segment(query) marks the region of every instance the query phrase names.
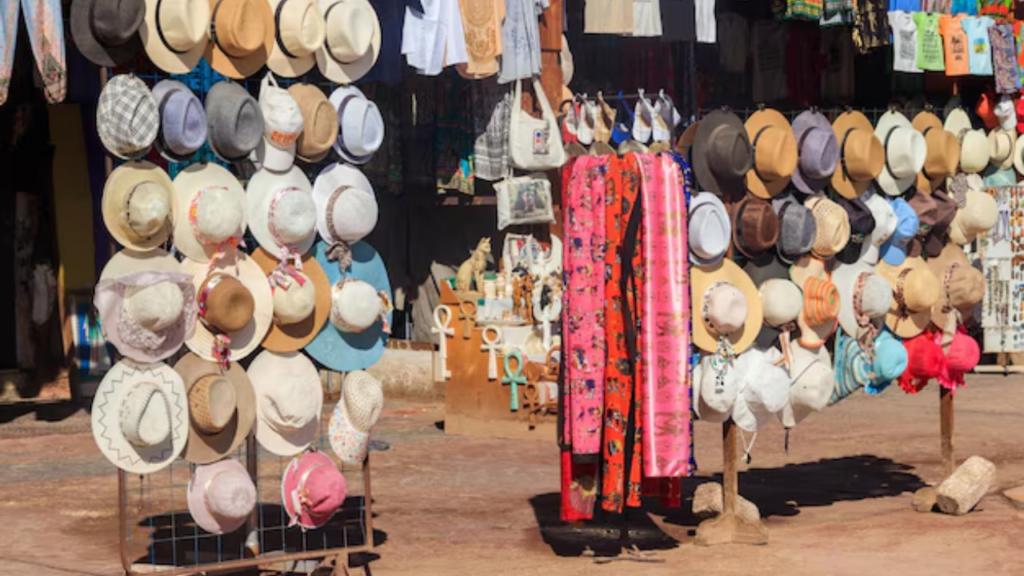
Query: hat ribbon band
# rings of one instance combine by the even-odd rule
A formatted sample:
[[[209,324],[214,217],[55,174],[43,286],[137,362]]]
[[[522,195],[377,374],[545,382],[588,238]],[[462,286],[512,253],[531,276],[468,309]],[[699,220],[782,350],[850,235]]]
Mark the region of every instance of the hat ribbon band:
[[[193,234],[199,243],[205,246],[210,246],[214,248],[214,252],[211,256],[209,267],[210,271],[216,267],[216,263],[226,257],[228,250],[236,251],[240,248],[244,249],[246,246],[242,236],[235,236],[220,242],[215,242],[208,239],[201,232],[198,225],[198,210],[200,199],[207,191],[216,190],[228,191],[228,188],[224,186],[202,188],[192,199],[188,213],[189,223]],[[238,266],[236,261],[236,274],[238,271]]]
[[[791,370],[792,366],[792,352],[791,339],[792,331],[797,328],[797,322],[789,322],[778,327],[780,331],[779,338],[779,346],[782,356],[779,360],[775,362],[775,366],[784,365],[787,371]]]
[[[856,341],[869,360],[873,363],[876,355],[874,344],[874,340],[878,334],[878,328],[872,323],[871,319],[863,310],[863,292],[867,279],[873,274],[869,272],[862,272],[858,276],[853,296],[853,309],[858,325],[856,337]]]
[[[341,235],[337,230],[334,219],[334,209],[342,194],[353,187],[342,185],[333,191],[327,202],[326,213],[326,222],[332,237],[326,253],[328,261],[338,261],[339,270],[345,276],[351,265],[352,261],[351,249],[349,243],[340,239]]]
[[[319,463],[312,466],[304,472],[297,486],[291,493],[292,506],[295,514],[292,518],[289,526],[293,526],[297,524],[300,513],[304,510],[308,512],[312,512],[313,503],[310,497],[309,491],[305,486],[306,482],[313,471],[324,465]]]
[[[157,0],[155,11],[156,16],[155,19],[156,28],[158,36],[161,42],[167,50],[175,54],[180,55],[186,54],[190,50],[181,50],[177,49],[170,44],[165,35],[160,16],[163,0]]]
[[[336,57],[333,48],[330,43],[330,39],[329,35],[325,35],[324,40],[324,45],[327,49],[326,51],[329,56],[330,54],[331,59],[343,65],[352,65],[359,61],[364,56],[362,55],[355,59],[356,60],[348,61],[342,60]],[[324,19],[325,25],[329,22],[329,18],[331,11],[343,2],[333,2],[324,13]]]
[[[904,285],[906,277],[910,274],[911,270],[910,268],[904,268],[897,277],[896,288],[894,294],[897,304],[897,326],[900,321],[909,317],[909,309],[906,302],[904,292]]]
[[[278,190],[271,199],[268,212],[268,217],[267,221],[268,231],[277,244],[280,246],[280,254],[282,262],[289,260],[293,260],[295,270],[302,271],[302,262],[301,255],[294,246],[294,245],[284,240],[277,229],[275,216],[277,207],[280,201],[287,195],[291,193],[302,193],[302,190],[293,186],[289,186]]]
[[[728,333],[719,332],[719,331],[710,317],[709,303],[710,299],[709,296],[716,289],[729,285],[729,282],[723,280],[719,280],[710,285],[707,289],[704,294],[702,305],[702,314],[704,322],[718,334],[720,339],[728,336]]]
[[[283,9],[290,0],[281,0],[277,6],[275,12],[275,38],[278,49],[289,59],[297,59],[301,57],[298,56],[289,51],[285,44],[281,35],[281,17]]]
[[[757,141],[764,132],[773,126],[768,125],[761,127],[755,135],[752,144],[752,154],[754,161],[752,166],[756,176],[762,181],[766,182],[775,180],[775,178],[764,175],[760,172],[757,166]]]
[[[921,171],[921,175],[930,181],[938,179],[928,173],[927,166],[927,161],[922,167]],[[926,138],[928,133],[934,128],[930,125],[922,132],[922,136]],[[931,151],[929,148],[929,152]]]
[[[288,260],[288,254],[283,247],[281,255],[279,253],[280,261],[270,275],[272,294],[278,287],[286,291],[290,289],[295,281],[299,286],[305,286],[306,280],[292,264]]]
[[[855,128],[851,127],[845,131],[840,147],[840,161],[842,166],[844,179],[848,181],[852,181],[847,167],[845,149],[849,135],[854,132]]]
[[[947,267],[944,274],[943,283],[943,288],[945,300],[942,311],[947,314],[946,321],[942,331],[941,342],[944,352],[948,354],[951,345],[955,335],[957,327],[962,321],[962,317],[960,311],[952,305],[950,298],[949,289],[953,275],[960,266],[961,262],[954,262]]]
[[[132,223],[131,218],[130,206],[135,192],[142,183],[139,183],[132,187],[126,196],[123,205],[123,217],[129,229],[143,241],[148,241],[154,236],[150,235],[145,235],[136,230]]]
[[[896,178],[896,171],[892,167],[889,160],[889,156],[888,152],[890,139],[899,127],[900,126],[892,126],[888,131],[885,138],[884,143],[884,148],[886,152],[885,157],[885,167],[889,174]]]

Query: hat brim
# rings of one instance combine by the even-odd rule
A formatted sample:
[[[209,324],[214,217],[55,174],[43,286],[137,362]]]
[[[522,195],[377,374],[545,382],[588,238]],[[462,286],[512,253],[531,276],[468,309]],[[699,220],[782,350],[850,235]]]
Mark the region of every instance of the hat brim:
[[[890,282],[893,288],[893,298],[890,305],[890,309],[885,318],[885,325],[897,336],[904,339],[919,336],[931,323],[932,308],[916,312],[908,311],[908,316],[900,317],[896,298],[897,278],[903,269],[908,268],[923,270],[934,276],[922,258],[906,258],[902,265],[894,266],[883,262],[878,265],[877,272]]]
[[[697,125],[690,151],[691,164],[701,190],[706,190],[721,196],[734,197],[739,198],[746,190],[746,174],[734,180],[717,178],[709,165],[707,144],[713,131],[721,125],[730,125],[740,133],[746,134],[744,124],[734,113],[716,110],[704,117]]]
[[[114,170],[108,177],[104,187],[101,203],[102,218],[107,229],[117,242],[125,248],[140,251],[153,250],[165,244],[169,238],[178,214],[178,204],[175,200],[174,186],[170,178],[162,168],[148,161],[131,161],[123,164]],[[125,224],[123,207],[116,204],[115,199],[125,192],[144,182],[155,183],[163,188],[168,195],[170,210],[169,218],[158,232],[149,238],[143,238],[130,234]]]
[[[192,164],[180,172],[173,181],[177,206],[176,218],[174,224],[174,247],[189,259],[204,264],[209,263],[217,248],[201,244],[194,234],[188,216],[193,198],[201,190],[208,187],[225,187],[240,207],[243,220],[241,230],[243,235],[247,227],[247,215],[245,191],[234,175],[220,165],[209,163]]]
[[[275,38],[275,23],[274,14],[268,1],[254,3],[263,22],[265,32],[263,42],[259,48],[242,57],[233,57],[224,52],[212,38],[205,47],[204,58],[214,70],[229,78],[240,80],[253,75],[261,70],[267,63],[276,43]],[[211,18],[214,13],[217,3],[221,0],[210,0]]]
[[[275,40],[270,54],[267,61],[267,67],[275,74],[288,78],[295,78],[303,75],[310,71],[316,63],[315,53],[297,57],[291,57],[285,54],[278,42],[275,33]],[[284,0],[269,0],[270,9],[275,15],[275,31],[278,25],[277,19],[278,7]]]
[[[887,162],[875,180],[880,190],[888,196],[899,196],[915,184],[921,171],[920,167],[911,175],[900,178],[891,173]],[[917,132],[910,121],[901,112],[891,111],[882,115],[873,131],[883,146],[887,156],[889,150],[886,146],[886,136],[893,128],[901,128]],[[926,147],[921,156],[922,167],[927,153]]]
[[[843,113],[836,118],[832,125],[837,141],[840,146],[840,156],[843,152],[843,143],[848,131],[853,130],[864,130],[874,135],[874,128],[871,123],[862,113],[855,111]],[[831,179],[831,184],[834,190],[843,197],[850,199],[856,198],[862,195],[873,180],[858,181],[850,179],[842,168],[843,160],[841,155],[840,161]]]
[[[244,525],[248,515],[228,523],[224,523],[211,514],[207,508],[205,500],[207,495],[206,488],[208,483],[219,474],[233,470],[249,476],[245,468],[237,460],[229,459],[216,463],[196,467],[188,486],[187,503],[190,515],[196,524],[204,530],[212,534],[221,534],[233,532]]]
[[[763,310],[759,292],[751,278],[736,264],[730,260],[723,260],[713,265],[704,267],[698,266],[691,269],[691,295],[693,322],[693,337],[695,346],[706,352],[716,352],[719,337],[711,333],[707,325],[703,320],[702,308],[707,290],[716,281],[724,281],[734,286],[744,294],[748,305],[748,314],[742,327],[728,336],[735,353],[741,353],[752,345],[763,324]]]
[[[265,351],[255,357],[249,367],[250,380],[256,395],[256,437],[260,445],[271,453],[280,456],[293,456],[305,450],[316,438],[320,431],[320,423],[323,406],[323,393],[318,370],[311,361],[299,352],[281,353]],[[287,431],[275,429],[266,423],[265,414],[268,408],[263,404],[267,389],[280,386],[281,378],[287,378],[293,382],[302,382],[304,386],[314,387],[317,404],[313,418],[302,428]]]
[[[181,53],[177,53],[164,43],[160,36],[157,20],[157,9],[161,0],[145,0],[145,17],[139,32],[140,39],[148,57],[157,67],[165,72],[173,74],[186,74],[193,70],[203,56],[209,42],[207,34],[203,34],[201,41],[190,49]],[[204,29],[209,27],[209,20],[194,24],[198,27]]]
[[[991,150],[992,141],[1002,133],[1007,134],[1013,142],[1010,153],[1006,158],[1001,161],[996,161],[996,159],[990,157],[990,165],[994,167],[998,170],[1005,170],[1014,167],[1015,161],[1015,154],[1018,138],[1014,131],[1007,131],[997,128],[988,133],[988,137]]]
[[[137,32],[125,43],[119,46],[104,46],[95,36],[90,22],[92,8],[96,0],[80,0],[72,3],[70,16],[71,32],[76,48],[89,60],[100,67],[115,67],[130,63],[142,48],[142,43]]]
[[[378,15],[371,4],[366,0],[346,0],[364,4],[366,9],[374,15],[374,32],[369,49],[363,56],[351,63],[343,63],[338,61],[330,54],[326,44],[316,52],[315,56],[318,69],[325,78],[340,84],[351,84],[366,75],[376,63],[380,55],[382,34]],[[342,0],[322,0],[320,4],[322,10],[325,15],[329,7]]]
[[[210,375],[221,375],[228,379],[234,389],[236,401],[236,411],[234,416],[224,429],[214,434],[206,434],[197,428],[190,417],[189,422],[189,435],[183,458],[188,461],[197,464],[206,464],[218,461],[238,448],[245,440],[252,428],[255,420],[256,406],[255,393],[246,372],[239,364],[232,362],[228,370],[224,371],[217,363],[206,361],[193,354],[187,354],[176,363],[174,368],[184,382],[188,393],[200,378]]]
[[[945,327],[949,313],[943,311],[946,297],[945,286],[945,279],[946,271],[953,263],[968,267],[972,267],[966,255],[961,247],[955,244],[947,244],[939,255],[928,259],[927,264],[929,268],[942,285],[940,299],[932,308],[930,321],[940,330]],[[964,319],[969,318],[976,305],[960,310]]]
[[[293,165],[287,173],[276,173],[266,169],[262,169],[256,172],[249,181],[246,190],[248,217],[248,227],[250,232],[260,246],[272,254],[280,254],[282,247],[275,239],[269,229],[269,218],[270,206],[276,193],[283,188],[296,188],[307,194],[312,195],[312,186],[302,170]],[[311,248],[316,238],[316,230],[314,225],[305,239],[292,247],[300,254],[306,254]]]
[[[370,438],[370,432],[356,429],[349,419],[344,397],[339,400],[331,414],[328,430],[328,435],[331,447],[342,463],[352,465],[358,465],[362,464],[367,455]]]
[[[262,344],[265,349],[282,353],[300,350],[310,343],[328,321],[331,304],[331,284],[324,270],[312,255],[305,255],[302,259],[302,271],[313,283],[316,295],[313,313],[303,321],[287,325],[283,325],[273,322]],[[279,261],[263,248],[258,248],[251,256],[254,262],[268,275],[275,269]]]
[[[795,118],[792,124],[795,140],[799,143],[807,132],[815,128],[832,131],[833,127],[826,117],[819,112],[808,110],[803,112]],[[791,182],[799,191],[805,194],[814,194],[825,190],[831,180],[831,176],[818,179],[805,176],[801,171],[798,163],[797,168],[791,176]]]
[[[757,134],[767,127],[772,127],[793,133],[791,125],[781,113],[771,109],[766,109],[753,113],[746,122],[745,127],[755,154],[754,161],[756,165],[756,148],[754,144]],[[746,173],[746,183],[748,191],[757,198],[769,200],[782,192],[791,182],[792,174],[774,180],[766,181],[759,176],[754,166]],[[796,140],[793,139],[793,157],[797,158]]]
[[[328,321],[318,334],[306,347],[306,351],[311,357],[331,370],[346,372],[364,369],[376,363],[382,356],[388,337],[379,321],[368,329],[357,333],[341,332]],[[385,291],[390,297],[392,292],[384,262],[373,247],[363,240],[351,245],[352,263],[347,278],[365,281],[379,291]],[[337,262],[329,261],[327,257],[327,243],[320,241],[314,247],[315,258],[325,271],[332,286],[343,277]]]
[[[350,188],[346,193],[362,191],[368,193],[376,204],[376,199],[372,186],[367,178],[358,168],[340,163],[335,163],[325,168],[314,181],[312,195],[318,211],[317,224],[317,230],[321,238],[328,242],[342,241],[351,243],[359,241],[372,231],[377,221],[377,214],[374,214],[372,225],[363,226],[364,234],[342,238],[335,238],[331,230],[331,226],[327,221],[327,205],[334,191],[342,187]]]
[[[121,360],[110,369],[98,386],[92,405],[91,416],[92,432],[97,445],[105,457],[117,467],[131,474],[148,474],[160,471],[170,465],[184,449],[188,435],[188,409],[187,394],[181,377],[165,363],[138,365],[129,360]],[[120,409],[124,395],[135,384],[144,382],[157,384],[164,392],[170,404],[170,433],[164,443],[148,448],[139,448],[130,443],[122,434],[119,422]]]
[[[1020,137],[1015,142],[1012,161],[1014,167],[1019,174],[1024,174],[1024,137]]]
[[[839,323],[844,333],[853,336],[857,335],[859,326],[854,309],[854,295],[858,279],[861,273],[875,273],[875,267],[864,262],[859,261],[852,264],[846,264],[838,266],[832,272],[832,282],[836,287],[840,297]],[[871,320],[877,324],[881,324],[881,317]]]
[[[181,264],[181,270],[193,276],[193,283],[198,294],[205,280],[210,274],[217,273],[235,277],[248,289],[254,300],[254,308],[253,317],[243,329],[228,334],[231,340],[229,347],[231,361],[240,361],[252,353],[263,340],[272,323],[273,313],[273,302],[269,282],[260,268],[248,255],[236,250],[234,257],[230,255],[217,261],[213,267],[206,263],[201,263],[186,259]],[[212,352],[215,336],[203,322],[197,322],[195,332],[186,342],[189,349],[203,360],[215,361]]]

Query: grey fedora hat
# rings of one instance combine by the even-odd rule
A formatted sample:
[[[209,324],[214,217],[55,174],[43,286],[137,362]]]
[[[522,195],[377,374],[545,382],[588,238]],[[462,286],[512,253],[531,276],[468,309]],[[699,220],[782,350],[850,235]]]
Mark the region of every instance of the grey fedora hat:
[[[72,3],[70,20],[72,36],[76,46],[83,55],[92,62],[103,67],[114,67],[129,63],[139,52],[142,46],[139,33],[145,14],[145,5],[143,0],[76,0]]]
[[[824,115],[815,110],[808,110],[803,112],[794,119],[792,126],[798,147],[799,157],[798,165],[791,178],[792,182],[797,189],[806,194],[814,194],[825,189],[838,164],[840,157],[839,146],[832,125]]]
[[[207,135],[207,118],[202,104],[189,88],[180,82],[173,80],[162,80],[155,85],[152,91],[160,110],[161,128],[156,144],[158,150],[163,157],[170,161],[177,162],[187,161],[205,143]]]
[[[791,264],[802,256],[811,252],[817,235],[817,224],[810,209],[809,209],[790,195],[785,197],[773,199],[773,207],[779,219],[780,232],[776,245],[776,249],[780,259],[784,262]]]
[[[230,162],[240,161],[248,157],[261,141],[264,133],[264,121],[257,101],[239,84],[229,81],[224,81],[216,84],[209,90],[205,102],[208,129],[207,133],[211,149],[219,157]]]

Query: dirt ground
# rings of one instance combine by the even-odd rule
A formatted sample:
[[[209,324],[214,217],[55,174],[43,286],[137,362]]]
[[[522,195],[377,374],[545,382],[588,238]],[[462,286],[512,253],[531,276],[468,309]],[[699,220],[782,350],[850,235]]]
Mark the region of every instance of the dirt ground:
[[[998,466],[998,486],[966,517],[915,513],[911,507],[912,491],[939,477],[938,392],[933,385],[915,397],[893,388],[879,398],[858,395],[808,419],[790,434],[788,455],[782,427],[774,424],[756,436],[752,463],[740,476],[741,493],[759,506],[771,533],[768,546],[696,548],[691,542],[697,521],[688,513],[689,502],[674,510],[653,509],[630,518],[631,536],[645,548],[658,548],[663,564],[617,563],[601,566],[578,556],[585,545],[600,549],[615,545],[602,527],[571,529],[558,523],[558,463],[555,443],[471,439],[445,436],[437,424],[443,419],[443,405],[391,401],[374,436],[391,444],[390,450],[372,455],[376,549],[368,564],[374,576],[471,574],[490,575],[680,574],[822,576],[986,574],[1024,575],[1024,515],[999,494],[1024,482],[1024,377],[974,376],[956,398],[956,449],[960,460],[977,453]],[[34,414],[0,416],[0,456],[0,575],[68,576],[119,575],[115,473],[93,444],[86,415],[81,412],[54,423],[37,421]],[[697,423],[698,476],[685,482],[684,496],[721,470],[720,426]]]

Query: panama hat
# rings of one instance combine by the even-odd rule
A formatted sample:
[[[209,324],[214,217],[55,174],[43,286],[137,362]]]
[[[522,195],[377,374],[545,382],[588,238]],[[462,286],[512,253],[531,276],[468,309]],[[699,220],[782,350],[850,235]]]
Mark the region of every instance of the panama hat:
[[[220,158],[227,162],[237,162],[247,159],[263,140],[265,132],[265,123],[258,102],[239,84],[229,81],[215,83],[205,97],[205,108],[208,125],[207,133],[211,150]]]
[[[331,416],[329,423],[328,434],[331,447],[343,464],[358,465],[362,464],[366,457],[370,439],[370,431],[380,417],[384,401],[383,387],[380,381],[363,371],[357,370],[346,375],[342,385],[342,395]]]
[[[336,111],[326,96],[317,86],[309,84],[294,84],[287,89],[296,102],[303,118],[303,129],[296,142],[296,156],[301,160],[312,163],[320,162],[328,155],[336,141],[339,129],[339,125]]]
[[[256,488],[247,470],[237,460],[230,459],[219,462],[195,467],[189,482],[187,502],[190,514],[197,525],[204,530],[212,534],[223,534],[232,532],[242,527],[255,507],[257,500]]]
[[[283,264],[262,247],[252,253],[252,258],[268,277],[273,295],[274,320],[262,344],[265,349],[277,352],[289,352],[302,349],[315,337],[329,319],[331,302],[331,285],[324,271],[312,255],[304,255],[301,260],[301,270],[293,267],[290,273],[281,269]],[[303,282],[299,283],[297,278],[301,278]]]
[[[788,402],[779,413],[779,419],[786,428],[793,428],[812,413],[824,409],[831,397],[835,379],[830,356],[827,348],[823,346],[811,351],[795,342],[792,348],[792,361],[789,373],[791,383]]]
[[[936,206],[936,219],[924,241],[924,254],[929,258],[938,256],[948,241],[948,230],[958,210],[956,202],[952,197],[941,191],[934,191],[931,196]]]
[[[366,0],[320,0],[319,4],[326,22],[326,36],[322,46],[316,53],[316,59],[319,70],[324,77],[340,84],[349,84],[363,77],[372,69],[380,54],[382,36],[380,23],[376,12],[371,4]]]
[[[736,249],[749,258],[755,258],[762,255],[776,245],[779,235],[779,220],[770,203],[754,196],[747,195],[733,207],[732,223],[733,239]]]
[[[207,137],[207,120],[205,110],[198,98],[186,85],[174,80],[162,80],[154,86],[152,93],[158,105],[160,116],[160,129],[156,142],[156,146],[161,155],[170,162],[186,162],[205,144]]]
[[[283,507],[289,518],[289,526],[299,526],[304,530],[317,528],[326,524],[338,509],[344,504],[347,493],[346,480],[332,460],[326,455],[320,452],[309,452],[292,459],[282,475],[281,483]]]
[[[880,248],[893,234],[896,229],[899,220],[890,203],[880,195],[869,190],[862,199],[870,211],[875,225],[868,237],[861,245],[861,254],[858,260],[871,264],[877,264],[880,256],[879,252]]]
[[[826,116],[815,110],[806,110],[795,118],[792,125],[794,136],[799,148],[799,162],[792,176],[792,182],[797,189],[806,194],[814,194],[825,189],[837,168],[840,157],[839,145],[834,131]]]
[[[811,252],[817,256],[823,258],[830,258],[844,249],[849,242],[851,233],[849,215],[840,205],[828,199],[822,194],[807,197],[804,204],[811,211],[816,223],[816,236]]]
[[[791,194],[783,198],[774,198],[772,203],[778,217],[780,231],[778,240],[776,244],[776,251],[782,262],[791,263],[812,250],[817,238],[817,223],[811,210],[794,199]]]
[[[880,332],[886,315],[890,308],[893,297],[893,290],[888,280],[876,273],[874,266],[862,261],[851,264],[838,265],[832,273],[832,280],[837,289],[839,297],[839,323],[843,331],[863,344],[868,345],[868,341]]]
[[[791,280],[803,290],[803,308],[796,322],[800,329],[800,344],[808,348],[816,348],[824,345],[826,340],[833,334],[838,324],[839,307],[840,303],[838,291],[826,269],[824,261],[812,256],[805,256],[790,268]]]
[[[836,192],[847,198],[854,198],[863,194],[870,182],[879,176],[885,167],[886,153],[881,141],[875,136],[874,129],[869,120],[859,111],[847,111],[837,117],[833,123],[833,129],[839,144],[840,156],[840,163],[832,176],[831,183]]]
[[[849,264],[857,261],[862,256],[864,243],[869,240],[875,226],[874,218],[870,209],[861,199],[847,199],[841,197],[837,199],[840,206],[847,212],[850,229],[850,237],[846,246],[835,255],[836,261]]]
[[[304,119],[297,103],[290,92],[278,86],[273,74],[269,72],[263,78],[258,100],[264,128],[263,136],[253,152],[256,161],[262,168],[276,172],[287,172],[293,165],[296,152],[296,143],[304,127]]]
[[[735,353],[741,353],[753,343],[763,323],[763,310],[758,290],[749,276],[731,260],[722,260],[713,265],[691,268],[691,284],[694,344],[706,352],[715,353],[723,342],[727,342]]]
[[[139,30],[144,19],[145,6],[142,0],[77,0],[71,4],[70,22],[72,35],[76,47],[85,57],[95,64],[102,67],[115,67],[130,63],[140,50]]]
[[[352,166],[336,163],[330,165],[320,172],[313,185],[313,198],[318,210],[317,229],[322,239],[330,245],[349,245],[362,239],[375,228],[378,217],[378,206],[373,189],[369,181],[360,170]]]
[[[205,52],[209,39],[207,34],[211,21],[210,6],[208,0],[145,0],[146,13],[140,31],[140,36],[148,57],[161,70],[173,74],[185,74],[194,69]]]
[[[180,272],[178,262],[168,253],[160,249],[144,252],[136,252],[126,249],[115,254],[103,269],[94,293],[94,304],[99,314],[107,339],[123,356],[140,363],[158,362],[174,355],[194,332],[197,311],[194,288],[190,277]]]
[[[376,104],[370,100],[355,86],[346,86],[337,89],[330,95],[330,101],[336,110],[339,127],[339,132],[333,147],[336,153],[344,160],[353,164],[366,164],[383,144],[385,133],[385,127],[382,115]]]
[[[91,410],[92,433],[99,449],[109,461],[119,468],[131,474],[147,474],[159,471],[171,464],[183,450],[187,438],[188,416],[186,391],[179,375],[164,363],[138,365],[129,360],[121,360],[108,371],[97,388]]]
[[[242,445],[254,425],[256,400],[252,385],[244,369],[238,363],[232,363],[226,371],[219,364],[206,361],[193,354],[187,354],[175,364],[174,369],[181,377],[187,390],[190,422],[189,437],[183,457],[187,461],[198,464],[209,464],[229,455]]]
[[[971,189],[965,193],[965,204],[958,210],[951,223],[948,230],[949,238],[954,243],[962,246],[971,243],[979,234],[987,232],[995,226],[999,212],[995,199],[987,193]]]
[[[703,356],[698,364],[694,367],[693,378],[696,387],[695,393],[694,411],[702,421],[713,423],[723,423],[731,418],[738,394],[738,382],[734,368],[735,358],[730,357],[723,361],[718,357],[709,354]]]
[[[927,155],[927,144],[924,136],[912,126],[911,122],[901,113],[891,109],[879,118],[875,131],[876,137],[884,144],[886,160],[884,166],[876,179],[880,190],[889,196],[899,196],[914,184],[925,163]]]
[[[209,0],[209,7],[211,18],[209,29],[210,41],[205,50],[205,59],[215,71],[229,78],[243,79],[256,73],[266,64],[275,44],[275,24],[274,13],[269,3],[265,0]]]
[[[323,14],[316,0],[268,0],[275,17],[275,41],[267,63],[268,68],[275,73],[288,78],[300,76],[310,71],[316,62],[315,53],[323,47],[326,27]]]
[[[950,325],[950,318],[969,317],[975,307],[983,300],[986,290],[986,282],[983,273],[971,265],[961,247],[954,244],[947,244],[939,255],[929,259],[927,263],[933,274],[939,281],[941,288],[939,297],[931,312],[931,322],[940,329],[956,328]]]
[[[699,265],[707,265],[715,263],[725,256],[729,248],[732,235],[731,228],[731,220],[725,206],[717,196],[709,192],[702,192],[692,196],[688,216],[688,241],[690,262]]]
[[[108,81],[101,91],[97,105],[97,131],[101,142],[110,154],[122,159],[140,158],[146,155],[157,138],[159,127],[159,112],[156,101],[150,90],[142,80],[131,74],[122,74],[115,76]]]
[[[317,208],[312,197],[312,185],[299,167],[293,166],[286,173],[278,173],[262,169],[256,172],[249,181],[246,191],[249,229],[260,246],[280,259],[304,255],[309,251],[316,237]]]
[[[936,115],[930,112],[925,111],[917,114],[913,120],[913,127],[922,133],[925,139],[927,150],[927,155],[921,171],[917,176],[916,189],[920,191],[930,192],[941,186],[945,182],[946,178],[955,174],[959,165],[960,151],[960,144],[956,136],[944,130],[942,122]]]
[[[1017,135],[1015,129],[1007,130],[999,128],[991,130],[988,136],[990,152],[990,165],[998,169],[1008,169],[1014,167],[1014,152],[1016,144]]]
[[[941,284],[922,259],[908,257],[900,266],[894,266],[884,262],[879,264],[877,270],[890,284],[893,290],[893,298],[886,319],[886,324],[893,333],[901,338],[911,338],[921,333],[927,328],[931,318],[932,307],[939,301]]]
[[[836,382],[828,405],[832,405],[845,398],[858,389],[863,387],[868,394],[878,394],[894,380],[902,375],[908,364],[907,352],[903,345],[888,332],[882,331],[872,342],[873,355],[868,355],[855,339],[840,331],[836,338],[835,375]]]
[[[961,146],[960,169],[966,173],[979,173],[989,164],[990,156],[990,149],[988,140],[983,130],[975,130],[971,120],[966,111],[961,108],[955,108],[946,117],[944,124],[944,129],[956,136]]]
[[[266,350],[254,358],[249,368],[249,376],[256,394],[256,437],[262,447],[275,455],[292,456],[306,450],[317,437],[320,430],[320,420],[323,404],[323,393],[318,370],[308,358],[299,352],[279,353]]]
[[[761,350],[757,348],[750,348],[735,358],[733,369],[737,383],[737,394],[731,417],[738,427],[748,432],[754,432],[768,424],[772,416],[782,411],[788,402],[792,382],[786,369],[782,364],[782,354],[776,349]]]
[[[918,232],[919,224],[917,215],[913,208],[902,198],[895,198],[889,202],[897,219],[897,224],[895,229],[888,239],[883,243],[879,249],[880,258],[888,264],[896,266],[901,265],[907,255],[907,249],[910,242]]]
[[[333,323],[326,325],[306,348],[311,357],[332,370],[345,372],[364,369],[376,363],[382,355],[389,335],[383,322],[376,322],[366,329],[356,332],[338,330]],[[351,264],[344,276],[338,265],[328,259],[328,243],[320,241],[314,247],[316,260],[325,271],[332,286],[332,314],[336,305],[341,303],[341,295],[335,296],[343,280],[358,280],[374,289],[373,299],[366,299],[369,303],[379,305],[380,293],[386,294],[390,302],[391,288],[386,268],[378,253],[365,240],[351,245]],[[387,316],[387,326],[392,321],[390,312]],[[364,291],[352,292],[356,297]],[[361,316],[361,322],[366,318]]]
[[[177,204],[174,193],[174,187],[167,173],[156,165],[146,161],[133,161],[121,165],[109,175],[104,186],[102,201],[102,213],[105,226],[116,241],[126,248],[139,251],[153,250],[166,243],[177,217]]]
[[[264,338],[271,324],[273,315],[273,297],[265,275],[258,265],[244,253],[238,252],[235,257],[206,264],[186,259],[181,263],[182,271],[192,275],[200,311],[200,320],[193,336],[186,343],[191,351],[205,360],[224,362],[241,360],[253,352]],[[225,335],[230,341],[225,343]]]
[[[696,129],[693,144],[690,150],[691,163],[700,187],[721,196],[737,196],[742,194],[745,189],[746,176],[753,165],[753,152],[750,141],[742,121],[732,112],[721,110],[714,110],[702,119]]]
[[[214,163],[191,164],[179,173],[173,181],[177,205],[177,217],[174,223],[174,247],[189,259],[206,264],[214,257],[222,257],[239,246],[247,226],[246,196],[242,186],[234,176],[224,168]]]
[[[744,125],[753,150],[754,161],[746,176],[747,189],[757,197],[767,199],[778,194],[789,185],[790,179],[797,167],[798,159],[797,143],[790,125],[784,116],[777,111],[769,109],[763,109],[752,114]]]

